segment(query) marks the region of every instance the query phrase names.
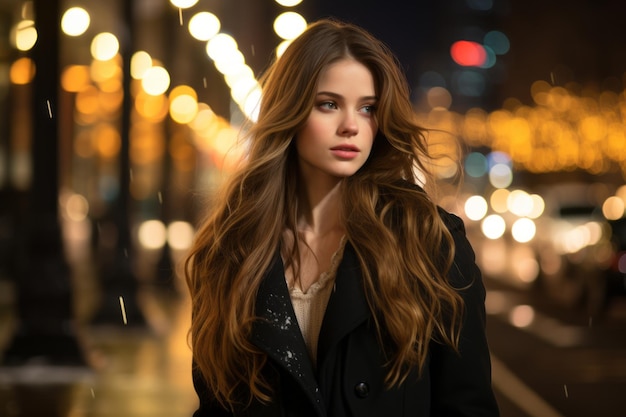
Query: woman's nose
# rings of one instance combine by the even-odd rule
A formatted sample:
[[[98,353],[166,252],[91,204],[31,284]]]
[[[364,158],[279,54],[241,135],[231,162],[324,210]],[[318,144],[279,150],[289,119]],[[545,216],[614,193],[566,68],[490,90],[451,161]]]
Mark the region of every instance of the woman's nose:
[[[341,122],[339,129],[339,134],[343,136],[352,136],[357,134],[359,129],[357,123],[356,116],[350,113],[346,113]]]

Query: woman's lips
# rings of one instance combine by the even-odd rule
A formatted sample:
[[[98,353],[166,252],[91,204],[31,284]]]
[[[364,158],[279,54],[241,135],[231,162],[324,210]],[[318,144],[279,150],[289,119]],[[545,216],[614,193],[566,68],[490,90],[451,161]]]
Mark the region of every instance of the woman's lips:
[[[341,159],[351,159],[355,158],[359,154],[359,150],[356,146],[352,145],[341,145],[331,148],[332,154]]]

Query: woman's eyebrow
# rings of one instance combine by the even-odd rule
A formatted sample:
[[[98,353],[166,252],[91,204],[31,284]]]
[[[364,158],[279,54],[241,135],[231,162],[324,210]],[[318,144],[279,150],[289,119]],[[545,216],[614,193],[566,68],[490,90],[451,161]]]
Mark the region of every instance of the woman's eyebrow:
[[[332,97],[338,99],[340,99],[345,98],[341,95],[333,92],[325,91],[319,91],[321,92],[317,92],[316,96],[318,96],[322,95]],[[375,100],[379,99],[375,96],[364,96],[359,98],[361,99],[359,100]]]

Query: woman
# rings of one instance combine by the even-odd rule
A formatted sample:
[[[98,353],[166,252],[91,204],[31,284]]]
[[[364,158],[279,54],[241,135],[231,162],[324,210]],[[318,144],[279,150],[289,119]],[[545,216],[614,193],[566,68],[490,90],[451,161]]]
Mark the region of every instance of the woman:
[[[186,276],[192,299],[191,337],[194,361],[193,378],[200,402],[194,417],[213,416],[498,416],[490,381],[490,360],[484,329],[484,288],[460,219],[438,208],[416,181],[415,169],[426,174],[429,155],[422,129],[416,123],[405,80],[392,54],[383,44],[356,26],[324,19],[313,24],[287,48],[265,75],[259,118],[250,131],[250,148],[244,165],[228,179],[201,228],[186,264]]]

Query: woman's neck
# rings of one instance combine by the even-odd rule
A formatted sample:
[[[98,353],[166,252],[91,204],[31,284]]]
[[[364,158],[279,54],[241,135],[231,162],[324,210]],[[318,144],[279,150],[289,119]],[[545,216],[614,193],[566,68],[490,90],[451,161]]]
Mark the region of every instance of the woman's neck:
[[[297,227],[300,232],[310,233],[320,236],[339,228],[343,229],[341,218],[341,181],[332,185],[310,184],[306,184],[301,187],[298,200]]]

